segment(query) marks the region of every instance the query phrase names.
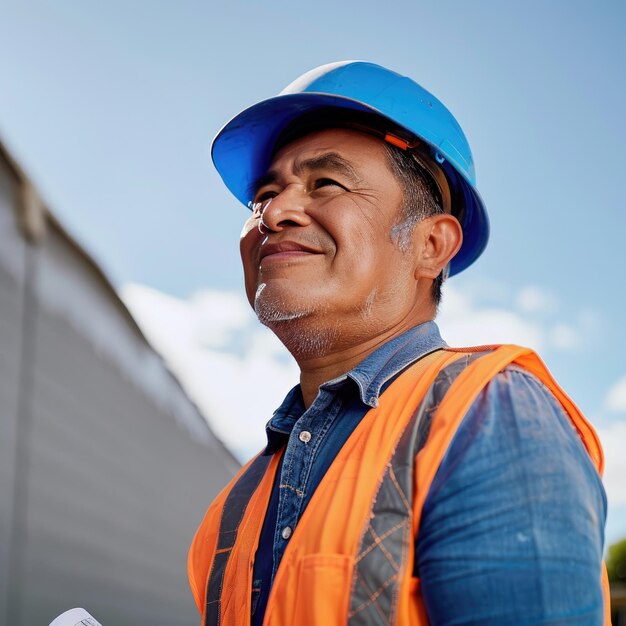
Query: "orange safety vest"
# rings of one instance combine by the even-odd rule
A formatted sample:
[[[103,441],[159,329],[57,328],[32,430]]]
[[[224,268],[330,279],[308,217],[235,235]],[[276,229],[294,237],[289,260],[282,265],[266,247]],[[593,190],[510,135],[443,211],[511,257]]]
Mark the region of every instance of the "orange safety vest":
[[[323,626],[387,624],[424,626],[428,624],[418,578],[414,577],[414,539],[418,532],[423,504],[442,459],[468,409],[488,382],[510,364],[517,364],[541,379],[563,406],[600,474],[603,468],[602,450],[596,433],[532,351],[516,346],[445,349],[424,356],[397,378],[381,396],[377,407],[368,411],[343,446],[317,488],[291,536],[274,579],[264,618],[264,626]],[[190,585],[205,626],[244,626],[250,624],[253,563],[280,456],[276,454],[252,459],[212,503],[193,540],[189,553],[188,570]],[[603,566],[602,581],[605,609],[605,625],[610,625],[608,582]]]

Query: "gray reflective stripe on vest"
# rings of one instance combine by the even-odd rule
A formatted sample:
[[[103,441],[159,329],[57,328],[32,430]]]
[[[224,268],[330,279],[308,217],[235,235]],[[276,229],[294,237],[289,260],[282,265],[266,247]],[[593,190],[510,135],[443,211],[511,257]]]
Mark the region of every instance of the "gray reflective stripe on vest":
[[[226,566],[237,537],[237,532],[247,506],[253,494],[259,485],[273,456],[258,456],[239,479],[229,494],[224,504],[220,525],[216,551],[207,585],[207,600],[205,626],[219,626],[220,622],[222,590]]]
[[[363,534],[357,554],[353,577],[353,587],[348,618],[349,626],[395,625],[400,581],[404,574],[408,550],[413,549],[412,532],[412,507],[415,457],[424,445],[429,433],[433,417],[446,393],[456,378],[467,366],[486,353],[482,352],[464,356],[441,371],[437,376],[403,433],[386,469],[372,508],[369,522]]]

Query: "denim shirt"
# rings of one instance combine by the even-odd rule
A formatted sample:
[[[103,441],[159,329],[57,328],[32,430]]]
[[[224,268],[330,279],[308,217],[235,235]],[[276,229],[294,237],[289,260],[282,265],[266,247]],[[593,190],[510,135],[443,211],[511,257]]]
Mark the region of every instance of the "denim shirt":
[[[425,503],[419,532],[415,542],[416,566],[429,619],[432,624],[482,624],[525,623],[602,624],[602,598],[599,584],[606,502],[600,479],[559,402],[535,377],[513,365],[497,376],[481,393],[468,412],[440,466]],[[446,345],[433,321],[414,328],[384,344],[349,372],[322,385],[313,403],[305,410],[299,386],[293,387],[266,426],[268,443],[264,454],[274,454],[286,446],[274,485],[255,558],[252,595],[252,625],[261,626],[273,579],[290,537],[318,484],[347,439],[369,409],[377,406],[379,398],[391,381],[416,360]]]

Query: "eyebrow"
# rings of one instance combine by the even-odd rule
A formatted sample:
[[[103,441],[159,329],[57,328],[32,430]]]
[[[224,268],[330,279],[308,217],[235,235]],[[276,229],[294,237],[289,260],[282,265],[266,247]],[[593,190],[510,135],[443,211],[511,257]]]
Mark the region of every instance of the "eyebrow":
[[[297,175],[307,172],[324,169],[333,170],[345,176],[355,184],[359,182],[360,178],[349,161],[336,152],[328,152],[316,157],[294,162],[293,173]],[[270,170],[255,181],[251,187],[253,194],[264,186],[276,183],[280,178],[280,173],[276,170]]]

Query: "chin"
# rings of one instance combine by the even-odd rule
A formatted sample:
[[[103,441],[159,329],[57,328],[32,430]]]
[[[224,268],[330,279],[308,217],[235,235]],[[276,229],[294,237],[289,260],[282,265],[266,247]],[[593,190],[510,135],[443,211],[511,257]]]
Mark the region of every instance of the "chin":
[[[284,298],[268,292],[266,283],[261,283],[258,288],[255,295],[253,308],[260,322],[267,326],[271,327],[275,324],[297,320],[308,316],[313,313],[313,308],[310,304],[306,305],[304,303],[300,305],[288,301]]]
[[[306,358],[322,356],[334,346],[339,334],[336,322],[328,327],[324,316],[320,315],[323,311],[323,307],[313,306],[311,297],[302,303],[301,293],[298,298],[288,300],[278,297],[271,297],[262,283],[257,291],[254,301],[254,309],[260,322],[272,330],[277,337],[297,360]]]

